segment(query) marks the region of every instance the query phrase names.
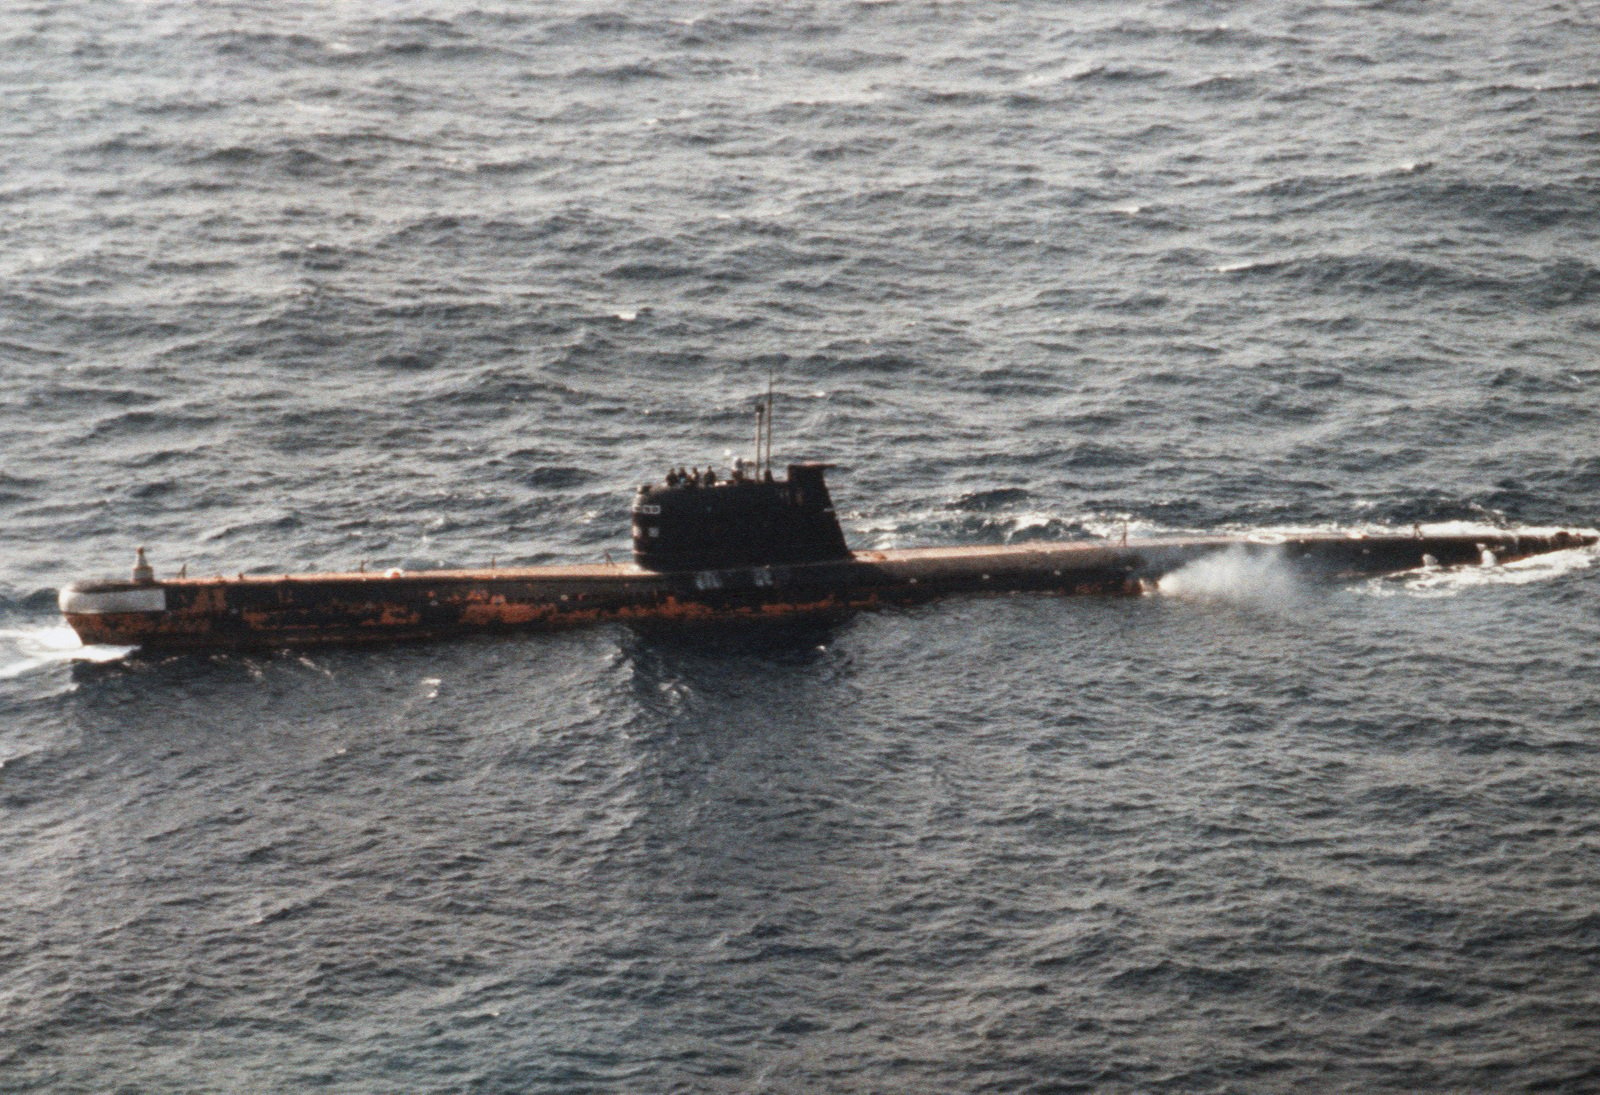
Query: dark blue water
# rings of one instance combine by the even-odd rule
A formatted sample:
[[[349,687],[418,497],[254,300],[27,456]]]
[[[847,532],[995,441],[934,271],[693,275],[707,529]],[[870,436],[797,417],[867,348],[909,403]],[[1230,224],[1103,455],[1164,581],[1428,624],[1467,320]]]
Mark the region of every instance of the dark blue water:
[[[585,630],[546,638],[272,656],[162,659],[71,649],[53,609],[58,585],[127,568],[142,543],[162,574],[583,560],[624,553],[630,488],[673,464],[726,464],[749,446],[755,398],[777,377],[779,458],[830,459],[850,541],[861,547],[1196,530],[1592,527],[1600,510],[1600,26],[1582,3],[553,3],[542,5],[66,0],[0,11],[0,826],[0,1090],[45,1092],[1592,1091],[1600,1087],[1600,581],[1595,554],[1310,591],[1267,569],[1215,566],[1142,599],[974,599],[773,631]]]

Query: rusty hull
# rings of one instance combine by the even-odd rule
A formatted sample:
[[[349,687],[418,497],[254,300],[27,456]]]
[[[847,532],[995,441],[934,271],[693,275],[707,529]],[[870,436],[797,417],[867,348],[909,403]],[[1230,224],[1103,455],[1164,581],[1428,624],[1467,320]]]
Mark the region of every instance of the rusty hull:
[[[344,573],[76,583],[61,592],[62,613],[84,642],[176,651],[225,650],[444,638],[468,634],[550,630],[603,621],[756,619],[909,604],[954,593],[1132,593],[1195,559],[1227,550],[1277,558],[1315,577],[1338,578],[1399,572],[1432,563],[1445,567],[1478,563],[1486,549],[1503,561],[1595,543],[1592,534],[1561,533],[1552,535],[1378,536],[1312,535],[1271,540],[1218,537],[1113,543],[1084,542],[870,551],[829,562],[662,572],[627,564],[377,573]]]

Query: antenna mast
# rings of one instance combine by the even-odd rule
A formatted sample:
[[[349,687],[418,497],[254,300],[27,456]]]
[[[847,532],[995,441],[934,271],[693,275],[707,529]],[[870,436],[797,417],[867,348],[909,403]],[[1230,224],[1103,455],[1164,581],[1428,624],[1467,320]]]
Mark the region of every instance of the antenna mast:
[[[769,367],[769,385],[766,400],[766,440],[765,471],[767,476],[771,476],[771,459],[773,420],[773,392],[775,380],[775,367]],[[758,466],[760,462],[758,458]]]
[[[758,401],[754,461],[752,467],[752,474],[755,479],[760,479],[762,453],[763,449],[764,423],[766,407],[763,402]]]

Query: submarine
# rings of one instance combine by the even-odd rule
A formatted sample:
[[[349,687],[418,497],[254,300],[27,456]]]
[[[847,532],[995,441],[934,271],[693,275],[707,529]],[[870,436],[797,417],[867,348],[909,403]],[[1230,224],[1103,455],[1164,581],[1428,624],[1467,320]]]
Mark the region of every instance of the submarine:
[[[827,463],[790,463],[780,479],[771,470],[771,393],[758,410],[755,461],[738,460],[728,476],[679,469],[638,487],[632,505],[632,562],[475,569],[157,578],[141,547],[130,580],[75,582],[59,591],[59,611],[84,643],[133,646],[154,652],[228,651],[446,638],[476,634],[532,632],[600,622],[760,620],[910,605],[953,594],[1139,594],[1187,564],[1224,552],[1281,561],[1296,572],[1324,581],[1386,575],[1421,568],[1492,564],[1596,544],[1593,532],[1426,534],[1315,534],[1275,536],[1209,536],[863,550],[848,547],[826,481]]]

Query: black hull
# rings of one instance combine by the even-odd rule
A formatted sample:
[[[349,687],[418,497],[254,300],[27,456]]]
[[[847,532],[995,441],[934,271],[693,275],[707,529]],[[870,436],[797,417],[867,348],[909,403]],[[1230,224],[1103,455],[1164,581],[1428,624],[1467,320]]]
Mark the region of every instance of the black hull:
[[[664,571],[617,565],[373,574],[341,574],[79,583],[61,591],[62,613],[84,642],[177,651],[231,650],[432,639],[456,636],[550,630],[603,621],[747,620],[845,612],[887,605],[906,605],[954,594],[988,593],[1137,594],[1183,566],[1223,552],[1279,561],[1311,579],[1330,580],[1397,573],[1422,567],[1477,565],[1592,545],[1596,536],[1563,532],[1550,535],[1374,536],[1309,535],[1278,540],[1211,538],[858,552],[829,562]]]

